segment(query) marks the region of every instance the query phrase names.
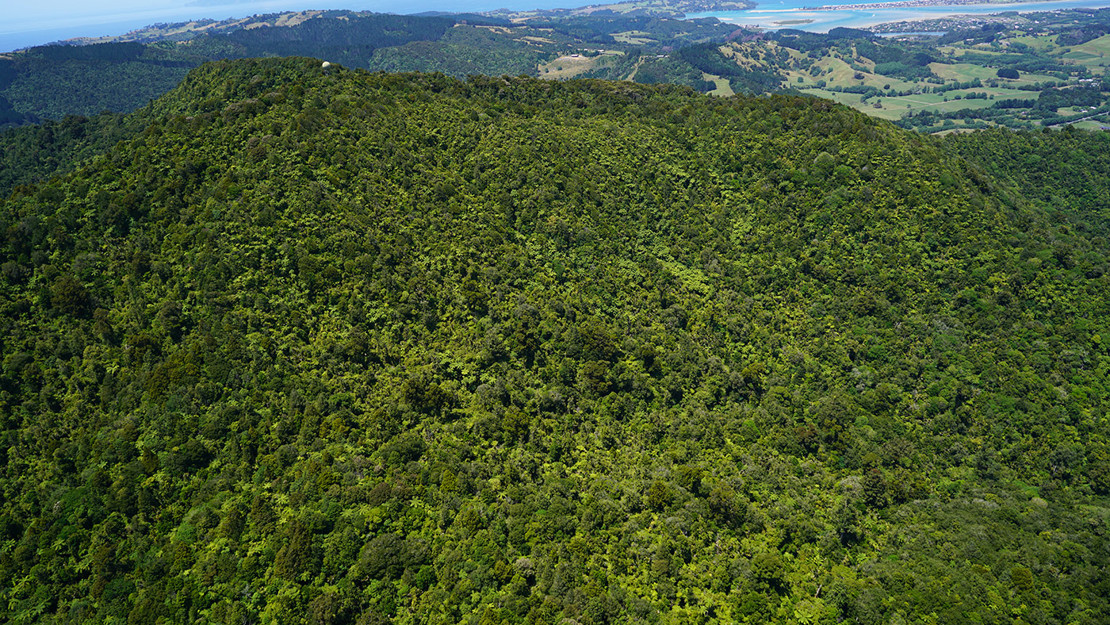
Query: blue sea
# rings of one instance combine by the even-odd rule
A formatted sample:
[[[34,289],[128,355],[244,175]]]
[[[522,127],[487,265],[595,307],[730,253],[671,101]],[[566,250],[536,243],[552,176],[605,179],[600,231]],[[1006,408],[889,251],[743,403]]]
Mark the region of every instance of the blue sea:
[[[858,28],[888,22],[939,18],[951,15],[992,14],[1013,11],[1025,13],[1081,8],[1097,8],[1110,7],[1110,0],[1070,0],[1007,4],[960,5],[943,5],[907,8],[875,9],[846,9],[831,11],[812,11],[804,8],[818,6],[852,6],[864,2],[847,0],[772,0],[764,2],[757,0],[758,4],[754,9],[743,11],[730,11],[689,14],[689,18],[704,17],[713,17],[739,25],[756,26],[771,30],[790,28],[814,32],[826,32],[835,27]],[[806,23],[789,23],[796,21],[809,21]]]
[[[342,9],[385,13],[410,14],[431,11],[460,12],[489,11],[504,8],[519,10],[560,8],[575,4],[566,0],[316,0],[136,0],[112,0],[113,8],[107,8],[105,2],[83,2],[79,0],[51,0],[48,7],[32,2],[6,2],[0,20],[0,53],[77,37],[115,36],[156,23],[175,23],[207,18],[219,20],[271,13],[316,9]],[[58,4],[65,4],[64,10]]]

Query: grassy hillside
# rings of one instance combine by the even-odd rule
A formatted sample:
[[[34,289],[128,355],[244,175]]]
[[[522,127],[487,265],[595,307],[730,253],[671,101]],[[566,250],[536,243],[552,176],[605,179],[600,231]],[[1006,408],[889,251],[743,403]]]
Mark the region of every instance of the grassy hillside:
[[[0,599],[14,622],[514,623],[703,622],[959,622],[1098,623],[1107,615],[1110,466],[1106,420],[1110,322],[1105,240],[1063,225],[929,140],[826,102],[807,98],[713,99],[673,86],[362,73],[303,59],[222,62],[203,66],[152,107],[146,129],[66,177],[17,192],[0,206],[0,416]]]

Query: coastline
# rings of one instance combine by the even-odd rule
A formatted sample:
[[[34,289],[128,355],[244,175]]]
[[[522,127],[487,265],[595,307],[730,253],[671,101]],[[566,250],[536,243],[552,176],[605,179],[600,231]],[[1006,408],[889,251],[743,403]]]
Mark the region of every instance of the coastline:
[[[826,4],[815,7],[802,0],[769,0],[760,2],[756,9],[748,11],[714,12],[687,15],[687,19],[710,17],[735,25],[773,31],[785,28],[792,28],[813,32],[827,32],[834,28],[872,29],[882,24],[901,23],[902,28],[911,23],[934,20],[986,18],[1006,13],[1033,13],[1075,9],[1096,9],[1110,6],[1110,0],[1037,0],[999,3],[986,0],[892,0],[854,4],[849,0],[824,0],[824,2],[845,2],[837,5]],[[812,20],[807,25],[788,25],[784,22],[803,19]]]
[[[813,11],[873,10],[899,9],[904,8],[935,7],[969,5],[996,5],[1000,7],[1021,4],[1021,2],[993,2],[981,0],[893,0],[891,1],[859,4],[827,5],[804,7],[800,10]],[[1029,0],[1033,2],[1037,0]]]

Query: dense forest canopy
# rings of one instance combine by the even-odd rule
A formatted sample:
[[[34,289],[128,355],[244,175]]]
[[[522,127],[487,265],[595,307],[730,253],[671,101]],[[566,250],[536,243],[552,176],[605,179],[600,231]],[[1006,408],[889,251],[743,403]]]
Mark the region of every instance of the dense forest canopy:
[[[12,622],[595,623],[626,622],[951,622],[1100,623],[1109,612],[1110,449],[1107,445],[1110,301],[1104,219],[1067,177],[1044,176],[1068,202],[1063,220],[1003,162],[993,172],[975,160],[974,137],[941,144],[820,99],[794,97],[712,99],[685,88],[609,82],[371,74],[296,58],[218,62],[194,70],[176,89],[113,130],[126,139],[65,175],[18,188],[0,205],[0,428],[0,598]],[[1021,135],[1033,153],[1042,139]]]
[[[981,167],[993,177],[1013,186],[1022,197],[1037,204],[1055,218],[1073,221],[1080,230],[1090,236],[1110,236],[1110,134],[1103,132],[1082,132],[1069,128],[1059,132],[1010,132],[997,129],[969,134],[953,134],[945,139],[947,146],[957,154]]]

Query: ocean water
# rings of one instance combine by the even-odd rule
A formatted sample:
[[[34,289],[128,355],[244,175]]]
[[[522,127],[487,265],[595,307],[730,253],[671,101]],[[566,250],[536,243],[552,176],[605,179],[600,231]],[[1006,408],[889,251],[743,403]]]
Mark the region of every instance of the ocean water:
[[[79,0],[47,0],[45,5],[34,2],[12,2],[5,6],[0,21],[0,53],[72,38],[118,35],[156,23],[172,23],[208,18],[219,20],[286,11],[317,9],[343,9],[386,13],[409,14],[431,11],[461,12],[486,11],[507,8],[515,10],[550,9],[576,5],[574,0],[443,0],[115,0],[109,8],[102,2],[83,2]]]
[[[789,28],[814,32],[826,32],[835,27],[858,28],[894,21],[931,19],[954,15],[977,14],[990,14],[1014,11],[1025,13],[1080,8],[1099,8],[1110,7],[1110,0],[1070,0],[1006,4],[956,5],[942,5],[906,8],[874,9],[847,9],[832,11],[812,11],[804,8],[818,6],[850,6],[864,3],[858,0],[775,0],[765,1],[755,0],[759,3],[754,9],[743,11],[708,12],[688,15],[688,17],[714,17],[736,25],[756,26],[770,30]]]

